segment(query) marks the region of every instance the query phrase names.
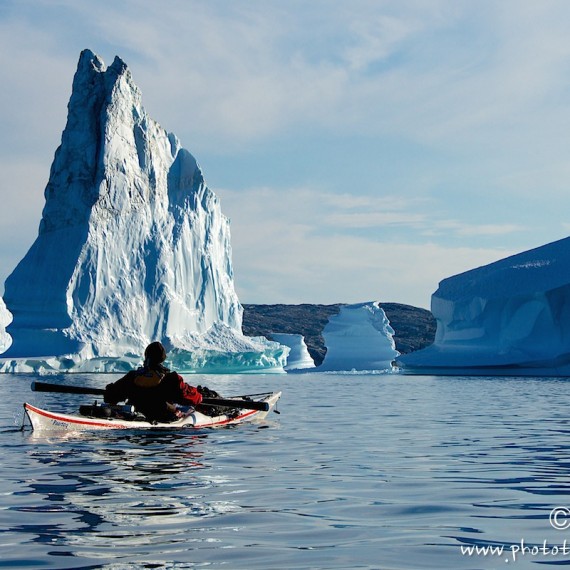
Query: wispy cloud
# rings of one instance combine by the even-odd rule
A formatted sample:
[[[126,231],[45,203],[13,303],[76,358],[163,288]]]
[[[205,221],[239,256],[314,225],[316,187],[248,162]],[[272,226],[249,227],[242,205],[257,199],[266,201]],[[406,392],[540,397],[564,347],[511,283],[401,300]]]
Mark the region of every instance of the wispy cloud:
[[[499,224],[472,224],[463,222],[446,220],[440,221],[434,220],[432,224],[423,231],[424,235],[429,236],[465,236],[469,237],[486,236],[502,236],[523,231],[524,228],[521,225],[509,223]]]
[[[232,220],[232,240],[238,290],[245,302],[256,300],[260,302],[299,302],[310,301],[337,302],[342,299],[355,302],[373,298],[429,306],[430,296],[441,279],[514,253],[506,248],[489,248],[450,244],[450,234],[464,232],[476,235],[500,230],[474,226],[468,229],[458,223],[440,222],[446,226],[444,243],[425,240],[430,228],[441,236],[442,228],[422,212],[383,212],[342,214],[344,201],[336,196],[304,188],[275,189],[260,188],[247,190],[218,189],[223,209]],[[358,227],[376,228],[375,234],[353,235],[345,230]],[[393,225],[404,225],[408,227],[407,238],[390,234]],[[370,199],[356,195],[350,205],[371,206]],[[424,286],[417,287],[419,275]],[[263,207],[267,203],[275,205],[270,209]]]
[[[422,213],[417,213],[397,211],[369,211],[367,212],[345,213],[339,213],[327,216],[326,221],[329,225],[340,228],[365,228],[395,226],[405,226],[409,228],[417,227],[426,225],[426,214]]]
[[[407,229],[410,242],[415,242],[422,237],[430,237],[489,236],[499,236],[521,231],[523,226],[511,223],[497,224],[476,224],[463,221],[446,219],[437,213],[437,208],[426,199],[408,199],[397,196],[386,196],[379,198],[354,194],[336,194],[308,187],[278,188],[265,187],[242,190],[219,189],[224,199],[224,204],[235,213],[231,216],[237,219],[245,217],[256,219],[260,222],[271,220],[270,228],[287,223],[290,227],[302,225],[317,232],[326,229],[327,233],[339,232],[355,229],[373,229],[388,232],[395,227],[403,227]],[[279,204],[275,211],[267,211],[265,204]],[[284,232],[284,228],[279,227],[279,233]]]
[[[79,47],[91,47],[109,60],[118,52],[133,69],[153,109],[171,129],[179,125],[180,109],[186,109],[188,128],[210,136],[244,139],[265,136],[303,123],[327,127],[379,133],[396,132],[427,141],[456,136],[482,137],[484,126],[499,135],[501,126],[509,126],[516,133],[519,114],[537,122],[568,108],[563,97],[570,48],[564,23],[570,14],[570,6],[563,2],[482,1],[476,5],[451,2],[411,2],[356,0],[350,4],[318,0],[314,2],[221,2],[171,1],[167,10],[152,0],[116,3],[104,0],[96,5],[80,1],[59,1],[51,11],[48,4],[40,4],[38,15],[46,14],[47,21],[13,5],[12,17],[3,21],[5,64],[17,45],[19,63],[32,64],[39,52],[45,58],[29,69],[44,68],[49,79],[78,57]],[[67,30],[71,20],[81,40]],[[35,81],[23,72],[22,80]],[[68,68],[64,83],[70,85]]]
[[[530,246],[540,245],[568,231],[563,204],[568,192],[567,134],[570,117],[565,78],[570,70],[570,40],[567,33],[570,5],[565,1],[485,0],[475,3],[447,0],[421,1],[333,0],[169,1],[168,9],[153,0],[31,2],[10,0],[0,9],[0,62],[4,73],[0,98],[1,198],[11,206],[0,211],[1,243],[30,243],[36,233],[50,164],[64,126],[73,73],[80,50],[88,46],[110,63],[119,54],[131,68],[149,114],[178,135],[184,146],[201,156],[215,156],[224,173],[223,207],[233,218],[235,259],[249,301],[265,282],[264,299],[294,296],[302,300],[301,289],[339,299],[373,290],[378,277],[393,285],[403,302],[408,287],[424,299],[442,277]],[[252,184],[239,159],[250,156],[248,168],[265,172]],[[285,166],[273,174],[267,164],[281,159]],[[336,148],[334,157],[318,151],[329,143]],[[284,169],[289,168],[287,183],[279,179]],[[0,259],[4,267],[14,262]]]

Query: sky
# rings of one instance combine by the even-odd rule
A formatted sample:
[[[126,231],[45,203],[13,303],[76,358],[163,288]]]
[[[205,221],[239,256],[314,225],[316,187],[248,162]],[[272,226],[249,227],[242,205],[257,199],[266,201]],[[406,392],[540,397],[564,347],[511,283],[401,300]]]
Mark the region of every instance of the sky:
[[[0,0],[0,196],[0,284],[11,272],[36,238],[52,161],[64,128],[73,77],[81,49],[89,48],[110,65],[117,54],[128,64],[148,114],[176,136],[197,160],[231,223],[235,286],[241,303],[353,303],[366,301],[397,302],[428,308],[441,279],[569,235],[570,133],[570,3],[563,0],[257,0],[97,0]]]

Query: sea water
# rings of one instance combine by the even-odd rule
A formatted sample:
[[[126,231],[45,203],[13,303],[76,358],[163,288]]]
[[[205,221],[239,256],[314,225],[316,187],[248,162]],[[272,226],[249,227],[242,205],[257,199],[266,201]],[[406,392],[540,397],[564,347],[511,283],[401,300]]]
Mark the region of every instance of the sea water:
[[[564,379],[437,377],[313,373],[294,375],[186,376],[188,382],[206,385],[228,396],[283,389],[278,415],[271,413],[262,424],[193,432],[112,431],[55,435],[21,431],[24,400],[57,411],[72,412],[92,397],[30,391],[31,375],[0,375],[0,568],[107,568],[356,569],[442,569],[533,568],[570,563],[570,382]],[[70,376],[44,380],[102,387],[116,375]]]

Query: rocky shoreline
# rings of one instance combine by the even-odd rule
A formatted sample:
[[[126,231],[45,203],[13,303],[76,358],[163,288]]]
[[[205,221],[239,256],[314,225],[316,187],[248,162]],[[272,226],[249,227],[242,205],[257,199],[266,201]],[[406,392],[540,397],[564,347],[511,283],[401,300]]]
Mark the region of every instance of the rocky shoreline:
[[[246,336],[264,336],[271,339],[271,333],[286,333],[303,335],[309,351],[317,366],[321,363],[326,353],[322,332],[330,316],[338,314],[341,303],[328,305],[314,304],[300,304],[296,305],[278,304],[266,305],[244,304],[243,331]],[[435,337],[436,323],[430,311],[409,305],[394,303],[379,303],[385,312],[395,333],[394,337],[396,348],[400,353],[406,354],[431,345]]]

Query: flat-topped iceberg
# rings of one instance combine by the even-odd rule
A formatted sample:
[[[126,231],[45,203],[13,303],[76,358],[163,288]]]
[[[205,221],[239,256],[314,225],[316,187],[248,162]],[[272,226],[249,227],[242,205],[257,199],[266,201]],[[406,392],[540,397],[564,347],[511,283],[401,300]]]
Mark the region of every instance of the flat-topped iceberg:
[[[423,350],[403,356],[398,360],[407,371],[420,373],[431,372],[444,373],[540,375],[570,375],[570,237],[524,252],[443,280],[432,297],[431,310],[437,321],[437,330],[434,344]]]
[[[323,363],[315,370],[320,371],[394,371],[393,362],[400,353],[395,349],[394,332],[385,313],[378,302],[367,302],[358,304],[342,305],[338,314],[331,317],[322,332],[327,350]]]
[[[211,328],[219,326],[234,334],[236,347],[242,344],[248,355],[240,358],[234,350],[231,362],[243,364],[241,371],[283,368],[283,348],[267,340],[247,341],[242,334],[242,309],[234,288],[229,225],[216,195],[208,188],[195,158],[181,146],[176,136],[164,130],[143,108],[141,94],[124,62],[117,57],[107,69],[98,56],[85,49],[80,57],[69,104],[67,123],[52,164],[38,236],[28,252],[6,281],[4,300],[14,320],[6,329],[13,341],[0,364],[3,370],[49,369],[80,370],[90,366],[119,367],[142,354],[147,343],[158,339],[177,354],[193,353],[192,359],[185,356],[183,362],[192,363],[202,348],[203,355],[224,352],[224,346],[215,347],[211,340],[219,337],[214,329],[205,348],[195,346],[195,338],[205,340]]]

